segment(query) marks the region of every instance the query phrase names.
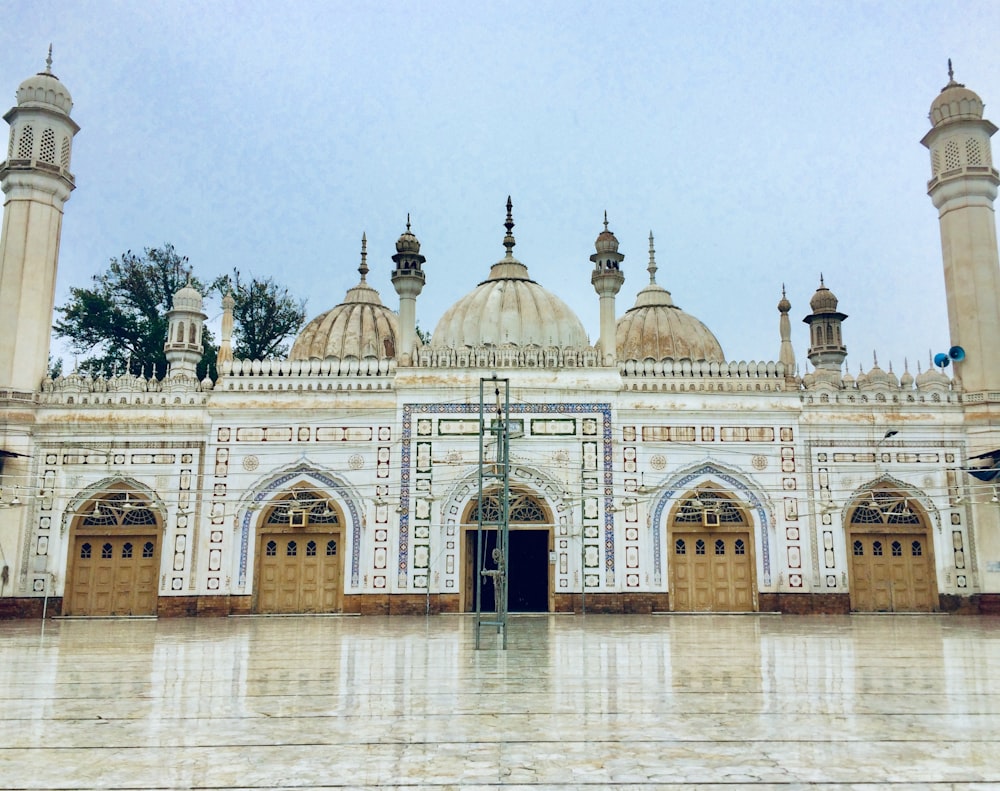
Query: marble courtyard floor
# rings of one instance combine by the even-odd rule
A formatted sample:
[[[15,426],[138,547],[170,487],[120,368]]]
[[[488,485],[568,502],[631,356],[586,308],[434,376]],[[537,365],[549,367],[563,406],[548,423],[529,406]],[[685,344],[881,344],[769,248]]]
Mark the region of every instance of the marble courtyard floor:
[[[0,787],[7,789],[109,789],[550,788],[1000,788],[1000,618],[953,616],[560,616],[512,617],[508,651],[495,650],[493,633],[474,651],[470,617],[261,617],[142,620],[73,620],[0,622]]]

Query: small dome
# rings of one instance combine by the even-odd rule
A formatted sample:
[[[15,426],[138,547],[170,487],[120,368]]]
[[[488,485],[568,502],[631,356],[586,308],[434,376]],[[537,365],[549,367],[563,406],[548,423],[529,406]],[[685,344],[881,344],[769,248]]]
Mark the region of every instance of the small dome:
[[[617,253],[619,246],[619,242],[613,232],[608,229],[608,223],[607,214],[605,211],[604,222],[604,229],[599,234],[595,242],[595,248],[598,253]]]
[[[30,77],[21,83],[16,94],[18,107],[42,107],[55,108],[64,114],[69,115],[73,105],[70,93],[51,71],[51,46],[46,63],[46,70]]]
[[[396,356],[396,345],[399,332],[398,317],[394,312],[382,304],[378,292],[367,283],[367,239],[363,233],[359,271],[361,276],[359,284],[348,290],[342,303],[316,317],[305,326],[294,342],[288,358],[293,360],[356,357],[392,358]]]
[[[417,254],[420,250],[420,243],[416,236],[410,231],[410,218],[408,213],[407,218],[406,230],[401,234],[396,243],[396,247],[397,253],[402,253]]]
[[[173,310],[185,310],[197,312],[202,312],[203,308],[203,298],[200,292],[199,292],[189,284],[187,284],[175,293],[173,299]]]
[[[934,127],[952,122],[966,120],[977,120],[983,117],[984,104],[978,94],[955,81],[949,59],[949,82],[942,90],[932,103],[929,114],[929,119]]]
[[[813,313],[832,313],[837,311],[839,300],[825,285],[821,276],[820,286],[814,294],[810,301],[810,306]]]
[[[900,378],[900,386],[904,389],[912,389],[915,380],[913,375],[908,371],[908,367],[904,367],[904,372]]]
[[[649,263],[647,268],[651,282],[637,294],[635,305],[616,323],[616,351],[619,360],[665,359],[690,359],[694,361],[725,362],[724,353],[716,337],[701,321],[674,305],[670,292],[655,282],[657,269],[653,235],[650,231],[649,240]]]
[[[296,338],[288,359],[324,359],[328,357],[394,357],[399,328],[397,315],[390,309],[382,305],[377,291],[366,286],[359,286],[349,290],[344,302],[321,314],[308,323]]]
[[[623,360],[653,358],[689,359],[696,361],[725,362],[725,357],[722,348],[715,336],[700,320],[673,304],[670,293],[661,287],[651,283],[637,295],[636,304],[618,322],[616,332],[616,346],[618,358]]]
[[[777,306],[780,313],[786,313],[790,312],[791,308],[791,303],[787,298],[783,286],[782,293],[782,297]]]

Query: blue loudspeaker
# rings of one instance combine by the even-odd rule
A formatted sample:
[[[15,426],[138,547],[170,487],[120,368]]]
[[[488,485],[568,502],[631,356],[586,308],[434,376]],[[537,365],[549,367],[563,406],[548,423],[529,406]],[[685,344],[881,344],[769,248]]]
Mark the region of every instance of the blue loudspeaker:
[[[942,353],[938,353],[933,357],[934,364],[938,367],[943,369],[949,365],[951,361],[948,354]]]
[[[966,353],[963,347],[959,346],[953,346],[948,350],[948,355],[954,362],[960,362],[965,359]]]

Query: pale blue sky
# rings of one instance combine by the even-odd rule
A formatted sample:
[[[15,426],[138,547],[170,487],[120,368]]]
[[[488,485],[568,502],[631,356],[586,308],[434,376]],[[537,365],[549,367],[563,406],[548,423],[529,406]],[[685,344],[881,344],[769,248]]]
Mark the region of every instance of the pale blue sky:
[[[605,209],[626,255],[619,316],[646,283],[648,231],[655,233],[659,283],[716,333],[729,359],[775,359],[779,351],[777,299],[787,283],[797,359],[804,361],[808,342],[802,322],[821,271],[841,302],[851,372],[870,367],[873,348],[898,370],[949,346],[936,213],[925,193],[930,164],[921,144],[930,103],[947,81],[946,60],[953,57],[957,78],[982,95],[990,118],[1000,124],[999,4],[995,2],[792,3],[788,2],[547,2],[45,3],[15,1],[6,5],[0,39],[0,78],[11,100],[18,82],[42,67],[47,46],[54,44],[54,71],[72,92],[79,126],[72,163],[78,186],[65,211],[57,303],[122,251],[173,242],[207,276],[239,268],[278,279],[307,300],[310,317],[335,305],[356,281],[361,233],[367,231],[372,281],[388,306],[398,307],[389,279],[393,247],[409,211],[426,257],[427,284],[417,304],[418,323],[430,331],[446,308],[474,287],[501,256],[505,197],[513,195],[518,255],[536,280],[566,299],[596,342],[599,312],[588,261]]]

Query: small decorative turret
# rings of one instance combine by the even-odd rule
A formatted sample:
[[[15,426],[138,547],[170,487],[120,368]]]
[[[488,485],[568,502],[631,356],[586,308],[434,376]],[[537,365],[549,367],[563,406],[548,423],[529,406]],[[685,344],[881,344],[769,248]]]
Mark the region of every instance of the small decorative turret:
[[[810,346],[808,352],[808,358],[815,368],[816,379],[826,381],[839,387],[841,383],[840,375],[841,367],[847,355],[847,350],[842,338],[841,326],[847,315],[837,311],[838,299],[825,285],[822,273],[819,287],[809,302],[813,312],[804,318],[803,322],[810,326]]]
[[[779,361],[785,365],[786,376],[792,376],[795,366],[795,357],[791,339],[791,328],[789,314],[792,305],[787,298],[784,284],[782,284],[782,296],[777,306],[780,314],[779,325],[780,342]]]
[[[416,333],[415,303],[425,284],[425,274],[421,268],[426,259],[420,252],[420,242],[411,231],[410,215],[408,213],[405,231],[396,242],[397,253],[391,257],[397,265],[390,278],[399,297],[399,348],[397,352],[397,360],[399,365],[407,366],[412,364],[413,351],[420,343]]]
[[[228,289],[222,300],[223,313],[221,323],[221,335],[216,364],[220,374],[224,364],[233,360],[233,354],[231,342],[234,320],[234,314],[235,300],[231,291]]]
[[[173,306],[167,314],[168,324],[168,337],[163,349],[168,363],[167,379],[171,379],[183,376],[196,380],[196,369],[203,356],[202,333],[204,322],[207,317],[203,312],[203,297],[198,291],[188,284],[177,291],[173,298]]]
[[[595,242],[595,253],[589,257],[594,264],[591,281],[600,299],[600,334],[599,345],[603,365],[615,365],[616,341],[615,299],[624,281],[624,276],[619,267],[625,256],[618,252],[619,242],[608,226],[607,211],[604,215],[604,230],[600,232]],[[651,240],[651,261],[652,259],[652,238]]]

